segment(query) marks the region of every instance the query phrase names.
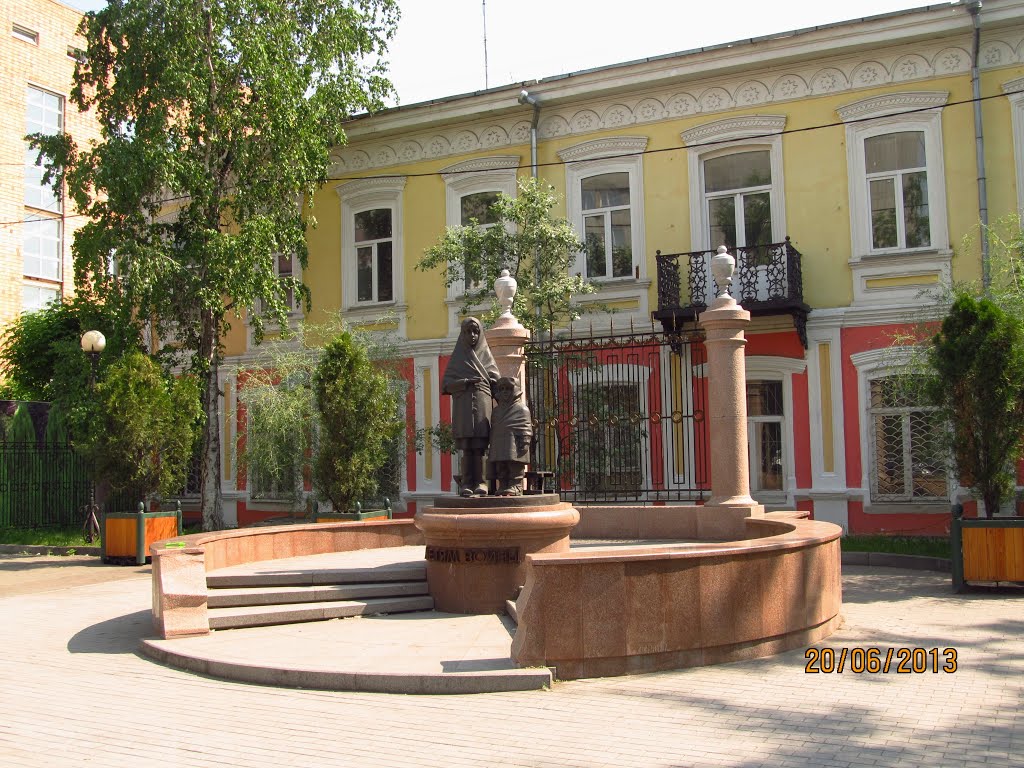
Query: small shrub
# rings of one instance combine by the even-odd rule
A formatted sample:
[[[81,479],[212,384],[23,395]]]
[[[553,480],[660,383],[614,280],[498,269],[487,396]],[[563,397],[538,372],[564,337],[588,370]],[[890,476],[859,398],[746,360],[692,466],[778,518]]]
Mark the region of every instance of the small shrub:
[[[386,464],[395,439],[401,432],[404,423],[398,418],[400,393],[393,379],[371,361],[365,347],[356,341],[350,333],[344,332],[327,345],[313,375],[313,386],[319,418],[319,433],[313,472],[314,483],[320,495],[330,500],[337,512],[348,511],[356,500],[374,496],[377,490],[377,473]]]

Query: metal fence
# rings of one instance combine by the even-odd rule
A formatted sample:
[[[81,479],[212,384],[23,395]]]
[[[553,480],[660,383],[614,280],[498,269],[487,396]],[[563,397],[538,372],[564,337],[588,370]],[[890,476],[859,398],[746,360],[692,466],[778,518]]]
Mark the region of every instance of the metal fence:
[[[661,501],[695,501],[709,495],[708,444],[706,421],[707,381],[704,377],[705,349],[698,337],[632,334],[530,342],[527,346],[527,397],[534,425],[533,469],[550,473],[554,488],[569,502],[647,503]]]
[[[0,527],[51,527],[76,525],[82,522],[82,507],[88,502],[91,482],[89,469],[85,461],[68,445],[53,446],[22,442],[0,442]]]

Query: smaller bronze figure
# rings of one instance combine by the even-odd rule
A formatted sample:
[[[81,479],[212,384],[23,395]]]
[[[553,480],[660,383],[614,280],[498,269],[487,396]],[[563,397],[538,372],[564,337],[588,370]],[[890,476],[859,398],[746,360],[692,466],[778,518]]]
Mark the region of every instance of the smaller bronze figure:
[[[487,485],[483,470],[483,458],[489,443],[492,409],[492,392],[500,376],[498,369],[483,333],[483,327],[478,319],[470,317],[463,321],[459,338],[442,378],[442,393],[452,396],[452,430],[456,445],[461,452],[461,487],[459,491],[462,496],[487,495]]]
[[[495,394],[497,404],[492,412],[490,446],[488,457],[490,474],[496,481],[495,494],[502,496],[519,496],[523,494],[525,473],[529,460],[529,449],[532,436],[531,414],[524,401],[516,379],[511,377],[502,377],[497,382]]]

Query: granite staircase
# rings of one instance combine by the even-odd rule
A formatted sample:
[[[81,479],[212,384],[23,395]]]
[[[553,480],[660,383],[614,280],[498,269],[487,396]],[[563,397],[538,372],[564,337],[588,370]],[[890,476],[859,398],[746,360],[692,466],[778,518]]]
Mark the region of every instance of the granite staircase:
[[[209,628],[216,630],[324,620],[337,618],[432,610],[433,600],[428,593],[424,562],[401,562],[379,566],[330,569],[291,569],[268,566],[241,573],[228,568],[223,572],[212,572],[207,575]]]

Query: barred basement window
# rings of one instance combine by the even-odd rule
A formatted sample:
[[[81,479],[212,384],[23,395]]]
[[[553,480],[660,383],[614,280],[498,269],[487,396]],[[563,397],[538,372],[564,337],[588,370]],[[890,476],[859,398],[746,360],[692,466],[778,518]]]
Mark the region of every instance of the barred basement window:
[[[871,441],[873,470],[870,474],[872,501],[931,501],[947,499],[949,494],[947,473],[941,439],[942,423],[935,408],[919,405],[906,381],[894,377],[872,380],[870,386],[869,436]]]

